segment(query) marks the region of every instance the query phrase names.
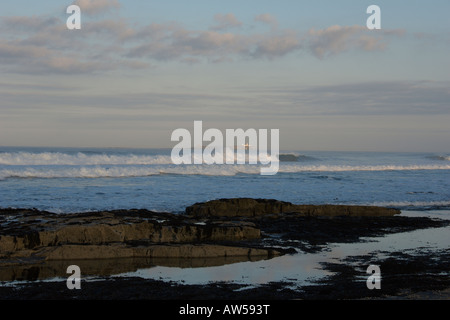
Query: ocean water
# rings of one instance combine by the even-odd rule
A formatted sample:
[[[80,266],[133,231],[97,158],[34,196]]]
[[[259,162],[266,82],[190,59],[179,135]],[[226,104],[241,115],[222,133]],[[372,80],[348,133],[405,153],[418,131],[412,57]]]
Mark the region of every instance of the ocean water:
[[[172,212],[183,212],[186,206],[199,202],[222,198],[240,197],[269,198],[287,201],[299,204],[349,204],[386,206],[415,211],[436,210],[447,212],[450,207],[450,156],[448,152],[434,153],[328,152],[284,150],[280,152],[280,171],[274,176],[260,176],[260,165],[243,164],[239,165],[174,165],[170,158],[171,149],[115,149],[67,148],[0,147],[0,208],[35,208],[63,214],[73,212],[136,208]]]

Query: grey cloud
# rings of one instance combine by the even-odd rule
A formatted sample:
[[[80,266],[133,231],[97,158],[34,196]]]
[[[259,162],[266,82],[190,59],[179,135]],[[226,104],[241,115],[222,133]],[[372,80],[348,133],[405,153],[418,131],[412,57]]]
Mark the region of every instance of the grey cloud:
[[[260,98],[258,104],[269,106],[281,114],[298,115],[359,115],[363,116],[374,115],[450,115],[449,103],[450,99],[450,87],[448,82],[429,82],[388,81],[384,82],[369,82],[322,86],[310,86],[286,88],[265,88],[260,92],[254,94]]]
[[[106,70],[108,67],[100,62],[88,61],[83,57],[75,53],[66,53],[63,55],[59,54],[58,51],[40,46],[19,44],[21,42],[4,42],[0,41],[0,63],[4,71],[16,73],[71,73],[87,73],[102,70]]]
[[[7,136],[12,137],[12,133],[22,135],[24,131],[31,130],[29,142],[35,137],[42,137],[44,129],[54,130],[50,138],[63,136],[67,139],[74,136],[66,130],[90,137],[95,137],[109,130],[117,135],[125,130],[153,131],[155,127],[163,125],[167,128],[185,127],[200,119],[205,121],[205,126],[220,128],[224,126],[263,128],[283,128],[285,132],[295,132],[303,127],[306,135],[312,132],[323,132],[319,125],[326,126],[330,130],[334,127],[342,130],[358,127],[358,134],[363,134],[368,127],[387,128],[394,131],[400,126],[414,126],[410,119],[417,119],[417,125],[435,127],[435,121],[440,121],[436,128],[446,134],[444,120],[450,116],[448,104],[450,100],[449,83],[439,82],[396,82],[372,82],[322,86],[263,87],[243,88],[239,87],[229,88],[222,93],[206,93],[200,88],[192,90],[185,88],[183,92],[178,89],[166,93],[146,91],[138,93],[110,92],[106,90],[101,93],[84,88],[67,91],[67,87],[63,88],[64,92],[54,88],[30,91],[12,87],[0,87],[1,102],[0,107],[0,128]],[[41,126],[40,131],[32,130],[34,126]],[[93,130],[86,134],[88,128]],[[166,136],[170,138],[170,131]]]
[[[157,92],[92,94],[77,87],[70,92],[67,87],[48,90],[36,90],[25,93],[20,85],[15,88],[12,84],[0,90],[2,98],[2,110],[7,106],[14,109],[29,106],[35,112],[39,112],[40,108],[60,110],[61,106],[76,106],[78,110],[98,110],[98,112],[109,113],[113,109],[120,113],[134,112],[138,114],[152,113],[152,110],[164,110],[169,113],[174,113],[186,111],[193,115],[199,115],[213,113],[229,117],[232,114],[255,117],[269,117],[339,116],[353,115],[351,116],[430,115],[450,115],[450,86],[448,82],[408,81],[385,81],[381,82],[368,82],[333,85],[249,88],[229,88],[233,94],[208,93],[190,90],[164,93]],[[59,94],[62,89],[65,94]]]
[[[39,30],[57,25],[60,20],[54,17],[33,16],[29,17],[19,16],[13,16],[9,17],[3,17],[1,23],[3,30],[7,30],[11,32],[25,31],[29,31],[30,29]]]

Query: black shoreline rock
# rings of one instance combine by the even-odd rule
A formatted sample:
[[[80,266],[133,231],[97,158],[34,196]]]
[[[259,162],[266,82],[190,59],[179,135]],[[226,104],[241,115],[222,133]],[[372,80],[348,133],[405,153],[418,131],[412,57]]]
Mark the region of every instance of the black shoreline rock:
[[[358,242],[363,238],[413,230],[448,226],[450,221],[420,217],[407,217],[399,215],[400,210],[378,207],[318,205],[297,205],[277,200],[240,198],[236,199],[222,199],[191,205],[184,214],[176,214],[135,209],[67,214],[58,214],[32,209],[0,209],[0,281],[33,280],[55,277],[67,277],[65,267],[69,261],[83,266],[83,272],[107,278],[111,274],[135,271],[139,268],[160,265],[184,267],[201,267],[246,261],[269,259],[285,254],[324,251],[330,242]],[[122,284],[134,284],[141,292],[124,291],[122,297],[129,298],[128,294],[135,297],[157,299],[165,297],[171,299],[190,294],[199,297],[248,298],[246,297],[291,298],[325,297],[327,290],[320,294],[312,288],[306,288],[303,295],[285,288],[285,283],[271,283],[256,289],[242,290],[242,295],[233,291],[232,284],[213,284],[206,286],[169,285],[161,281],[116,279],[97,283],[104,291]],[[46,295],[39,291],[53,285],[44,283],[22,285],[29,292],[22,297],[61,298],[50,293]],[[0,287],[0,298],[18,297],[15,292],[25,292]],[[97,293],[87,290],[82,291],[86,298],[108,298],[101,289]],[[160,296],[151,294],[151,287],[167,288]],[[280,293],[276,297],[269,294],[272,289]],[[330,287],[329,283],[320,285],[325,290]],[[234,283],[235,288],[245,288]],[[337,268],[331,264],[324,267]],[[169,289],[174,287],[178,288],[173,292]],[[121,296],[110,296],[114,299]]]
[[[29,261],[64,260],[75,259],[160,258],[211,258],[237,256],[269,258],[301,250],[309,252],[319,250],[329,242],[343,242],[358,241],[360,237],[371,236],[420,228],[435,227],[439,222],[424,218],[409,218],[397,216],[401,211],[395,209],[369,206],[318,205],[296,205],[286,202],[270,199],[237,198],[215,200],[204,203],[198,203],[186,208],[186,214],[176,214],[134,209],[66,214],[56,214],[34,209],[0,209],[0,265],[17,263],[22,265],[24,260]]]

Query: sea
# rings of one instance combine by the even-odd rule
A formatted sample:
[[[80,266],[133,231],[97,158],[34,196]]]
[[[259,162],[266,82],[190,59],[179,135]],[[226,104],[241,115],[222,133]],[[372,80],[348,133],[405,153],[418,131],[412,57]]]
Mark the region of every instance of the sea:
[[[77,148],[23,147],[0,147],[0,208],[34,208],[62,214],[77,212],[122,209],[142,209],[178,213],[194,203],[223,198],[246,197],[275,199],[300,204],[336,204],[385,206],[408,210],[450,209],[450,153],[345,152],[317,151],[281,151],[278,174],[272,175],[260,175],[261,164],[192,164],[173,165],[171,157],[171,149]]]
[[[173,165],[170,149],[81,148],[31,147],[0,147],[0,208],[34,208],[61,214],[121,209],[146,209],[160,212],[183,213],[186,207],[196,203],[215,199],[243,197],[274,199],[300,204],[333,204],[386,206],[400,209],[403,216],[424,216],[441,219],[450,219],[450,153],[352,152],[290,150],[280,151],[279,173],[272,175],[260,175],[261,164],[197,164]],[[276,281],[288,281],[299,287],[328,275],[320,263],[357,255],[402,251],[407,252],[425,248],[431,252],[450,249],[450,227],[404,232],[366,239],[360,243],[331,243],[327,250],[317,253],[302,252],[261,261],[246,261],[217,266],[193,267],[153,265],[110,275],[114,277],[137,277],[180,282],[186,284],[198,284],[222,281],[255,286]]]

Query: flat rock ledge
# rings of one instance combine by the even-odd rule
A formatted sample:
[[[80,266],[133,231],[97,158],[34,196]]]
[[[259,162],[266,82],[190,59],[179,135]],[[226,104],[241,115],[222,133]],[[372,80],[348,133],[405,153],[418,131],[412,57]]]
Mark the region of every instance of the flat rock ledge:
[[[261,241],[263,224],[253,219],[263,217],[274,219],[288,215],[291,219],[297,217],[345,216],[384,217],[399,214],[400,210],[378,207],[322,205],[318,206],[298,205],[271,199],[260,199],[238,198],[216,200],[195,204],[187,208],[185,214],[162,213],[145,210],[123,210],[69,214],[57,214],[31,209],[0,209],[0,266],[58,260],[106,259],[127,258],[213,258],[224,257],[269,258],[284,254],[282,249],[269,247]]]
[[[211,221],[207,223],[198,220],[168,213],[158,213],[145,210],[134,210],[71,214],[56,214],[34,210],[10,210],[0,210],[0,263],[23,263],[27,261],[81,259],[136,258],[140,257],[151,258],[205,258],[242,256],[249,257],[271,257],[279,254],[276,250],[248,247],[243,247],[241,242],[260,238],[262,232],[252,224],[244,222],[221,222]]]

